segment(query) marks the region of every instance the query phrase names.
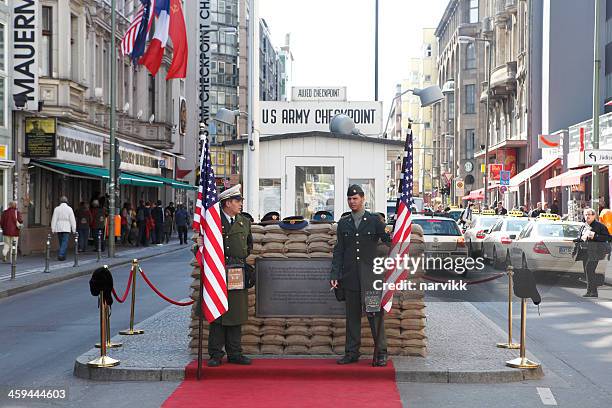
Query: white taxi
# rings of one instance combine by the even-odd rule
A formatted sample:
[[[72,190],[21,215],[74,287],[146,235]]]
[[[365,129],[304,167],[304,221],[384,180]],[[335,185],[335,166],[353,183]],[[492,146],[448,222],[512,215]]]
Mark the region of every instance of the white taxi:
[[[482,248],[483,258],[491,262],[494,267],[498,268],[509,265],[510,259],[509,250],[509,246],[521,231],[529,222],[529,218],[525,217],[522,211],[510,211],[507,216],[501,217],[490,229],[486,234],[482,244]]]
[[[472,221],[467,226],[464,232],[464,236],[468,250],[469,256],[474,258],[482,254],[482,243],[486,236],[485,232],[486,232],[502,217],[495,215],[495,210],[484,210],[479,214],[473,213]]]

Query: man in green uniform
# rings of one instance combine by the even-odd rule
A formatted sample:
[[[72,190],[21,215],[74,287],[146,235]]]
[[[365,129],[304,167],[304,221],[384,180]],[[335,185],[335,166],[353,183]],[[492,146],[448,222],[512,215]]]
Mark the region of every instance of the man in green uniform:
[[[246,289],[247,281],[245,276],[244,281],[244,289],[238,289],[228,290],[228,311],[216,320],[211,323],[208,341],[208,351],[210,356],[208,367],[216,367],[221,365],[224,354],[228,354],[228,363],[247,365],[251,364],[251,360],[242,354],[241,339],[241,325],[248,320],[248,289]],[[237,266],[247,269],[246,258],[253,248],[250,221],[241,214],[242,198],[239,184],[220,193],[219,198],[221,206],[221,219],[226,271]]]
[[[361,317],[364,311],[364,299],[370,303],[373,298],[378,302],[376,306],[377,312],[368,311],[367,315],[374,340],[376,348],[372,366],[387,366],[387,352],[383,318],[383,313],[380,308],[381,293],[374,290],[374,281],[380,279],[380,275],[375,275],[373,271],[373,260],[376,256],[378,241],[390,242],[390,236],[385,230],[385,225],[378,216],[365,210],[365,203],[364,192],[359,185],[351,185],[347,192],[347,200],[351,213],[341,218],[338,223],[337,232],[337,241],[333,253],[332,269],[330,277],[332,287],[344,289],[346,306],[346,331],[345,354],[337,363],[346,364],[357,362],[359,358],[359,351],[361,340]]]

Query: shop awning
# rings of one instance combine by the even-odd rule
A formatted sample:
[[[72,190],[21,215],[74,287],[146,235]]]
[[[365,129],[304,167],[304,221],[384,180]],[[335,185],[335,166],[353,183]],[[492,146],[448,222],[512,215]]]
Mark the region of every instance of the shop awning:
[[[108,180],[109,178],[109,173],[108,169],[60,162],[55,162],[43,160],[38,161],[32,161],[32,164],[70,176],[74,176]],[[154,180],[122,172],[118,183],[124,185],[133,185],[147,187],[158,187],[164,184],[160,181]]]
[[[468,195],[462,197],[462,200],[483,200],[484,198],[484,188],[483,188],[471,191]]]
[[[163,183],[145,178],[135,175],[129,173],[121,172],[120,178],[119,180],[119,184],[124,185],[131,185],[147,187],[159,187],[163,186]]]
[[[530,179],[539,175],[543,172],[552,167],[560,164],[560,158],[549,158],[545,159],[541,159],[528,168],[527,168],[511,178],[509,186],[510,189],[515,189]]]
[[[159,176],[140,174],[131,173],[127,172],[121,174],[128,174],[132,176],[150,180],[164,184],[178,189],[197,190],[197,187],[183,182],[172,179]]]
[[[549,189],[549,188],[569,186],[573,185],[577,185],[581,184],[581,177],[592,172],[592,167],[586,167],[584,168],[570,170],[548,180],[546,182],[545,188]]]

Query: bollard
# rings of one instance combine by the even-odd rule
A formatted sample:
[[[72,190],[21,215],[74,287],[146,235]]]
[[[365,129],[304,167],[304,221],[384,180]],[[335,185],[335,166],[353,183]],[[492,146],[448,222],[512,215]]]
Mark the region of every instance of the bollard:
[[[74,242],[74,255],[75,257],[73,267],[78,267],[79,265],[79,261],[78,256],[79,252],[78,248],[79,240],[79,233],[77,232],[75,233]]]
[[[44,273],[49,273],[50,271],[49,263],[50,261],[50,254],[51,238],[51,234],[48,234],[46,243],[45,256],[45,266]]]
[[[120,331],[119,334],[124,335],[139,335],[144,333],[144,330],[140,329],[134,329],[135,300],[136,280],[136,276],[138,272],[139,268],[137,259],[133,259],[132,264],[132,276],[131,299],[131,305],[130,318],[129,329]]]
[[[16,262],[17,254],[17,242],[15,238],[11,238],[11,278],[9,279],[14,280],[16,277],[16,270],[17,260]]]
[[[100,231],[98,231],[97,242],[97,262],[99,262],[101,258],[101,246],[102,232]]]
[[[505,343],[497,343],[497,348],[518,349],[520,345],[512,342],[512,306],[513,286],[513,282],[512,278],[513,272],[513,266],[509,265],[507,268],[508,282],[508,341]]]
[[[526,358],[526,325],[527,303],[527,299],[523,298],[521,300],[521,325],[520,348],[520,357],[506,362],[506,365],[513,368],[530,369],[535,369],[540,367],[539,363],[532,361]]]
[[[88,362],[88,366],[99,367],[112,367],[117,365],[121,362],[106,355],[107,351],[107,321],[106,317],[107,313],[107,306],[102,293],[100,293],[99,296],[100,320],[100,357]]]

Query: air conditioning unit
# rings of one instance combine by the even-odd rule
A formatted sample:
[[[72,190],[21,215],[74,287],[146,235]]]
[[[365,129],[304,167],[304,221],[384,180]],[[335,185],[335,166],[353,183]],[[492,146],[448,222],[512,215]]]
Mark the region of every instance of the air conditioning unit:
[[[487,33],[492,33],[493,31],[493,21],[491,17],[485,17],[482,22],[482,32],[486,34]]]

